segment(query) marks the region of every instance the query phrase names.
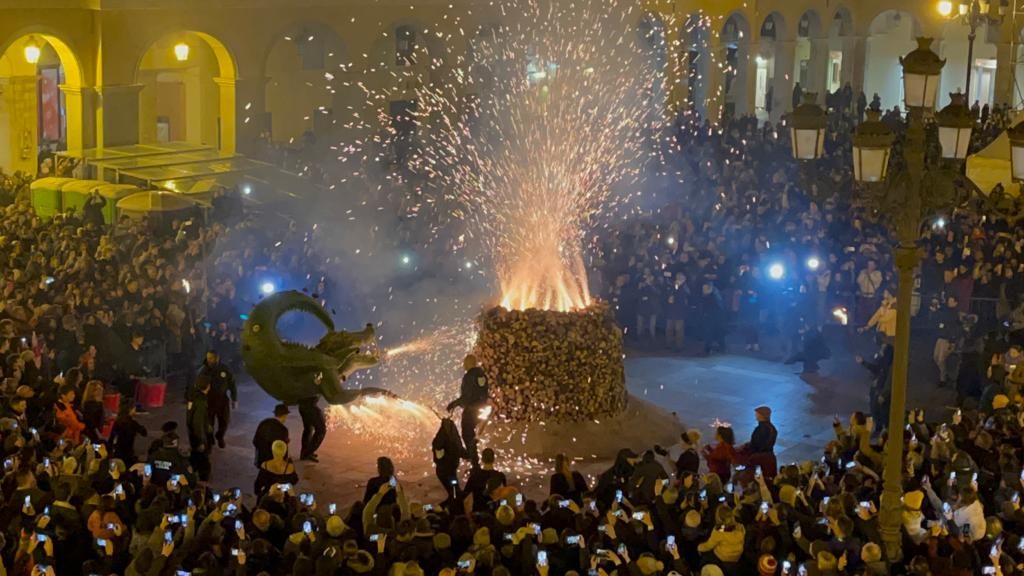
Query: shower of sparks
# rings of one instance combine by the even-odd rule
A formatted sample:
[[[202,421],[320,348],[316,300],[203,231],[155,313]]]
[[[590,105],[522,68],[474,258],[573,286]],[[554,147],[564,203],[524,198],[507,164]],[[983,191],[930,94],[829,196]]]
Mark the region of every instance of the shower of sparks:
[[[417,90],[418,107],[414,114],[423,142],[410,159],[411,169],[426,177],[437,202],[453,202],[457,216],[466,219],[470,233],[484,243],[496,267],[502,306],[518,309],[537,308],[567,311],[591,304],[583,252],[586,231],[601,214],[630,197],[631,193],[641,178],[652,146],[644,137],[661,131],[663,76],[637,49],[649,40],[632,29],[634,16],[612,0],[586,4],[517,2],[507,25],[480,31],[471,42],[471,53],[450,83],[427,84]]]
[[[405,457],[422,452],[422,446],[429,444],[438,427],[439,419],[433,411],[423,405],[403,399],[369,396],[345,405],[331,405],[327,412],[328,428],[344,437],[355,436],[376,443],[378,447],[387,448],[389,452]],[[406,449],[413,451],[405,454]]]

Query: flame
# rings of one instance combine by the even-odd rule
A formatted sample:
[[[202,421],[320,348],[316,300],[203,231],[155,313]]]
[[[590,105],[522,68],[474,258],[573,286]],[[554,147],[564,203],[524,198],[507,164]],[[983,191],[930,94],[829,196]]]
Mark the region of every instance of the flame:
[[[511,310],[523,310],[532,308],[565,312],[588,307],[591,303],[586,270],[578,250],[568,263],[558,249],[546,246],[537,253],[522,255],[516,263],[507,271],[499,274],[502,289],[501,306]]]

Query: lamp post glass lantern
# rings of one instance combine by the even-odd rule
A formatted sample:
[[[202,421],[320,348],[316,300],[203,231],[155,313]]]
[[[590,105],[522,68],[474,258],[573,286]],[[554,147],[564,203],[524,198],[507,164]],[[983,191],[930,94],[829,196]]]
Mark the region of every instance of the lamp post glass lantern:
[[[947,159],[964,160],[967,156],[974,124],[974,119],[966,103],[966,97],[960,93],[950,94],[951,103],[936,114],[938,129],[938,136],[942,151],[942,157]]]
[[[791,136],[793,157],[798,160],[814,160],[820,158],[822,154],[827,124],[827,114],[823,108],[816,103],[817,93],[805,92],[803,96],[803,102],[793,110],[791,117]]]
[[[920,37],[916,40],[919,47],[900,60],[903,70],[903,76],[905,103],[908,108],[917,108],[931,110],[935,108],[941,70],[946,62],[931,50],[932,38]]]
[[[853,137],[853,166],[855,180],[860,183],[874,183],[883,182],[886,177],[891,148],[894,136],[890,128],[880,120],[881,114],[880,110],[870,109],[867,113],[867,120],[858,126]]]

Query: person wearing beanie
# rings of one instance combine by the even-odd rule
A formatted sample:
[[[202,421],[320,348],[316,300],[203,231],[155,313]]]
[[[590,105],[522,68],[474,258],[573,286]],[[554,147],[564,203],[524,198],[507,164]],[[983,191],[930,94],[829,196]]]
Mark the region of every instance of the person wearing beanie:
[[[642,576],[650,576],[660,574],[664,569],[664,564],[656,559],[652,554],[645,552],[638,557],[635,563],[637,568]]]
[[[758,560],[757,568],[758,570],[758,576],[775,576],[778,567],[778,563],[774,556],[767,554],[763,554]]]
[[[876,542],[868,542],[861,548],[861,560],[871,576],[883,576],[888,573],[888,566],[884,560],[881,547]]]

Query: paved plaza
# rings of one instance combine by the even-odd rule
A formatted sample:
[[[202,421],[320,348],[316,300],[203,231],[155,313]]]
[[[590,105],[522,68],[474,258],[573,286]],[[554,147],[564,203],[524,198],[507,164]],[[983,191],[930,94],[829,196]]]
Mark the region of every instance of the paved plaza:
[[[799,366],[782,364],[780,352],[754,356],[730,354],[708,357],[681,357],[643,351],[630,353],[626,363],[629,392],[675,414],[685,426],[698,428],[709,442],[713,436],[712,424],[716,419],[733,424],[740,442],[748,438],[754,424],[752,408],[764,403],[773,407],[773,420],[779,430],[777,452],[781,463],[818,457],[824,444],[833,437],[831,423],[836,414],[845,420],[852,411],[867,408],[868,371],[858,366],[844,344],[835,342],[835,359],[824,362],[819,375],[800,375]],[[366,480],[375,475],[375,459],[384,453],[394,459],[404,483],[413,498],[428,501],[442,497],[428,456],[432,431],[404,446],[384,446],[370,438],[354,437],[339,431],[328,433],[317,464],[297,463],[303,489],[313,491],[321,498],[345,503],[362,497]],[[275,402],[254,383],[246,379],[240,383],[240,408],[233,413],[227,449],[214,451],[214,487],[240,486],[250,491],[255,475],[251,438],[258,421],[270,415]],[[927,355],[916,354],[912,363],[908,406],[924,406],[933,414],[939,414],[951,400],[951,391],[935,389],[931,379],[913,376],[930,373]],[[547,493],[547,462],[516,463],[504,465],[513,480],[525,486],[532,495]],[[180,390],[171,390],[165,407],[140,418],[152,432],[166,419],[184,420],[185,408]],[[301,424],[295,408],[288,422],[292,435],[292,453],[298,453]],[[577,467],[587,474],[596,474],[608,466],[608,461],[580,461]]]

